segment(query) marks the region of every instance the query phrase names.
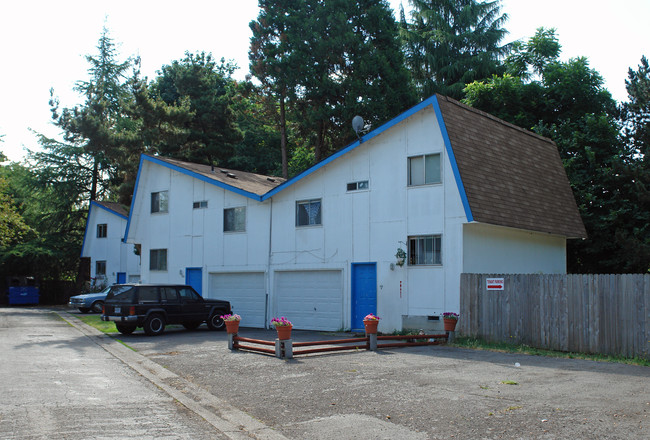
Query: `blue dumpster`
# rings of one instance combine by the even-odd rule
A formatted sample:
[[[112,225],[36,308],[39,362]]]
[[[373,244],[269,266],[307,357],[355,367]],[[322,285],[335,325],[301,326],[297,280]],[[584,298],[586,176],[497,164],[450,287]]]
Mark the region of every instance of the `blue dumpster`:
[[[8,301],[9,305],[32,304],[39,304],[39,288],[32,286],[28,286],[26,287],[9,287]]]

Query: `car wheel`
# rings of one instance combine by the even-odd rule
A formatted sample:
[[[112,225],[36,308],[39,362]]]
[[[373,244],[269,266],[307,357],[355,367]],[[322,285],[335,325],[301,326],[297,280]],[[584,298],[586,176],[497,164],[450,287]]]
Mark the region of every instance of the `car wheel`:
[[[220,317],[220,313],[218,312],[214,312],[210,317],[207,322],[208,328],[211,330],[222,330],[225,328],[225,324],[224,320]]]
[[[199,321],[193,322],[186,322],[182,323],[183,327],[187,329],[188,330],[194,330],[200,326],[203,323]]]
[[[102,313],[103,303],[104,305],[103,301],[97,301],[93,303],[91,307],[92,311],[96,313]]]
[[[136,326],[123,324],[116,323],[116,329],[122,334],[128,335],[134,332],[136,328]]]
[[[80,307],[79,310],[83,313],[87,313],[92,309],[84,307]]]
[[[145,334],[152,336],[160,335],[164,331],[165,327],[165,321],[162,315],[158,314],[151,314],[145,321],[143,327]]]

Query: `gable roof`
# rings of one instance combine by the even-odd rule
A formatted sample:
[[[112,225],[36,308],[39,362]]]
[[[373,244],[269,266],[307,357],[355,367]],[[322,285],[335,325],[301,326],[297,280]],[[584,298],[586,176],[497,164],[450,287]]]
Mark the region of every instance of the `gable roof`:
[[[91,210],[93,206],[97,206],[110,212],[124,219],[128,219],[128,210],[122,205],[116,202],[96,201],[91,201],[90,208]]]
[[[94,208],[100,208],[127,221],[128,223],[128,212],[124,206],[118,203],[114,202],[103,202],[91,200],[88,213],[84,234],[80,256],[82,257],[83,255],[89,228],[89,222],[91,214]]]
[[[586,238],[586,232],[556,145],[553,141],[520,128],[488,114],[449,98],[438,95],[437,100],[447,134],[455,156],[460,178],[463,183],[474,221],[491,224],[560,235],[573,238]]]
[[[468,222],[476,222],[559,235],[569,238],[586,238],[586,232],[556,146],[552,141],[442,95],[434,95],[389,121],[315,165],[289,180],[221,168],[213,168],[209,166],[142,154],[132,204],[135,200],[143,161],[150,161],[257,201],[264,201],[348,153],[364,143],[426,108],[432,107],[442,132],[446,151]],[[131,219],[129,215],[125,235],[125,241],[128,235]]]
[[[552,141],[442,95],[434,95],[391,120],[329,157],[275,188],[263,196],[263,200],[269,198],[368,141],[429,106],[433,108],[442,132],[446,151],[468,222],[477,222],[560,235],[570,238],[586,238],[586,232],[556,146]]]
[[[263,195],[283,183],[286,179],[240,171],[182,161],[164,157],[141,154],[130,211],[133,212],[133,205],[136,199],[141,174],[144,162],[151,162],[216,186],[260,202],[264,200]],[[131,219],[129,214],[123,241],[127,240],[130,229]]]
[[[285,181],[283,178],[268,176],[207,165],[192,163],[164,157],[154,156],[143,154],[141,160],[150,161],[206,182],[240,194],[258,201],[261,201],[262,196]]]

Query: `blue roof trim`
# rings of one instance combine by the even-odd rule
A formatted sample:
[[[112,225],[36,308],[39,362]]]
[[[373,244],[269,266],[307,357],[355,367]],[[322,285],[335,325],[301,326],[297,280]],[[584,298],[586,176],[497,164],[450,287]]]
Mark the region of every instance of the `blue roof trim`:
[[[296,176],[288,180],[262,196],[261,201],[266,200],[288,187],[296,183],[300,180],[310,175],[331,162],[353,150],[363,143],[381,134],[414,114],[431,105],[437,102],[434,95],[401,114],[360,138],[361,139],[354,142]]]
[[[140,158],[140,162],[136,179],[134,191],[124,236],[123,242],[126,242],[130,228],[131,219],[131,215],[134,211],[134,204],[136,199],[139,183],[144,161],[147,161],[170,169],[207,183],[224,189],[245,197],[258,201],[262,201],[262,197],[255,194],[209,178],[203,175],[170,163],[152,156],[142,154]]]
[[[100,204],[93,200],[91,200],[88,213],[84,234],[84,235],[80,257],[83,257],[86,240],[88,231],[89,221],[93,207],[97,207],[105,210],[110,213],[128,221],[127,217],[108,208]]]
[[[91,209],[93,205],[105,210],[112,214],[113,214],[123,219],[128,220],[128,217],[114,211],[107,207],[100,204],[95,201],[91,201]]]
[[[143,155],[144,159],[151,162],[171,169],[180,173],[184,174],[202,181],[238,194],[256,201],[262,201],[262,198],[256,194],[249,192],[207,177],[201,174],[195,172],[167,162],[151,156]]]
[[[124,236],[122,242],[126,243],[130,228],[132,217],[134,210],[134,205],[137,195],[138,187],[142,169],[142,167],[145,155],[143,153],[141,156],[135,183],[134,190],[130,207],[129,212],[129,216],[128,218]]]
[[[460,174],[453,150],[448,134],[444,120],[437,97],[434,95],[433,105],[443,138],[446,150],[455,179],[457,187],[465,212],[468,222],[474,221],[473,217],[464,186]]]

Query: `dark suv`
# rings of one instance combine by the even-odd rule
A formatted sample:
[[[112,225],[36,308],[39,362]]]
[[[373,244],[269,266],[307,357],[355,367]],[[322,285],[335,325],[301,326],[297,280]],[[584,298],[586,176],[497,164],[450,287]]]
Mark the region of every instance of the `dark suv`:
[[[117,329],[121,334],[130,334],[138,327],[142,327],[147,335],[158,335],[163,332],[167,324],[181,324],[188,329],[195,329],[205,321],[211,330],[221,330],[226,326],[220,316],[231,313],[231,304],[227,301],[202,298],[191,286],[180,285],[119,284],[112,286],[106,297],[101,318],[104,321],[114,321]]]

